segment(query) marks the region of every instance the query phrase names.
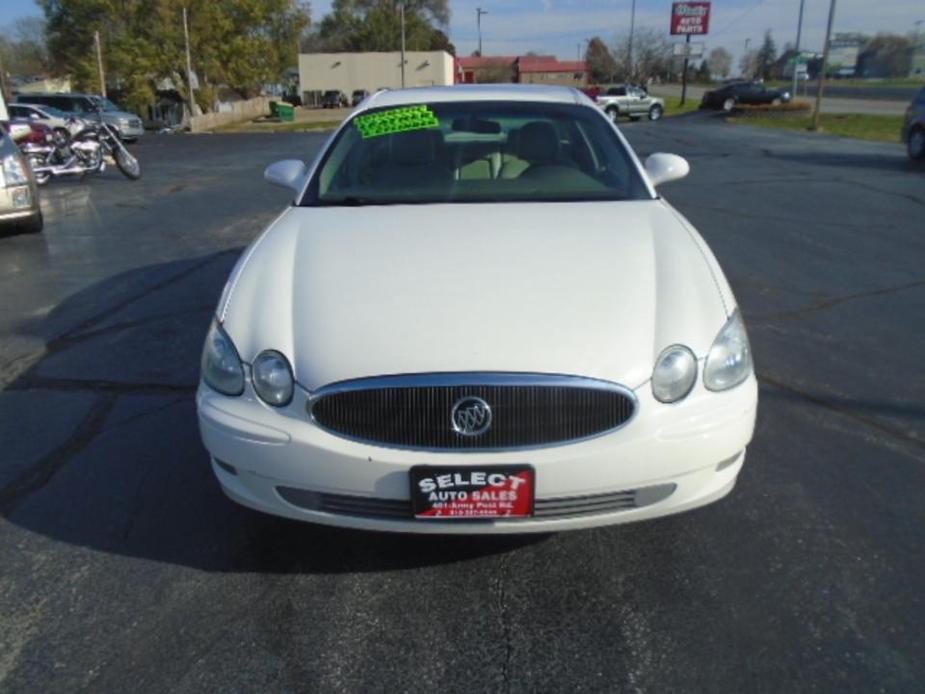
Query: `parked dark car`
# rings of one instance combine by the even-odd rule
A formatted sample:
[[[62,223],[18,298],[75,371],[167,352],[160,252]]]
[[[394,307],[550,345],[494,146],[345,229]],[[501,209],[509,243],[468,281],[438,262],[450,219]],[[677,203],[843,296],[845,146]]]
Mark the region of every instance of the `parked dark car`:
[[[336,108],[347,107],[350,103],[346,95],[341,90],[330,90],[325,92],[324,93],[322,99],[322,108]]]
[[[902,141],[906,143],[908,156],[913,160],[925,160],[925,88],[922,88],[907,108],[902,131]]]
[[[359,105],[363,100],[369,96],[369,92],[364,89],[357,89],[352,92],[351,105],[355,107]]]
[[[725,111],[731,111],[738,105],[750,105],[771,104],[775,105],[791,101],[790,91],[771,88],[760,82],[741,81],[727,84],[717,89],[705,92],[702,98],[701,108],[714,109],[721,109]]]

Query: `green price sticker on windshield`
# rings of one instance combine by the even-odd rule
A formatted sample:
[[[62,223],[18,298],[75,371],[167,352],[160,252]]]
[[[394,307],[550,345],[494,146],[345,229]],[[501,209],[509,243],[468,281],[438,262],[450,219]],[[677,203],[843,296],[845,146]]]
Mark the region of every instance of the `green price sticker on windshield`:
[[[353,121],[364,139],[379,136],[438,127],[440,123],[435,114],[425,105],[392,109],[371,114],[359,116]]]

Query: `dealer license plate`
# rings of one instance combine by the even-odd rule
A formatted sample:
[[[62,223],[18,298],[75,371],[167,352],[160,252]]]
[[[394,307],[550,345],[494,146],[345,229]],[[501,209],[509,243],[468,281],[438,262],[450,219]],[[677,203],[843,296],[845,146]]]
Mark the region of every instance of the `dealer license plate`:
[[[520,518],[533,516],[534,504],[535,471],[531,465],[492,465],[483,467],[441,466],[419,465],[410,469],[411,495],[415,517],[422,519],[469,519]]]

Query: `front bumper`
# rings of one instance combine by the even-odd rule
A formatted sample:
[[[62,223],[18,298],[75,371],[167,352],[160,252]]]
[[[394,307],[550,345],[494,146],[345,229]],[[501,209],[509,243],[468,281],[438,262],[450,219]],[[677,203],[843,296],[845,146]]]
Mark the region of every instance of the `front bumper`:
[[[34,185],[24,184],[5,188],[0,186],[0,223],[21,221],[38,215],[40,210],[38,197]]]
[[[709,393],[700,384],[681,404],[663,405],[653,399],[647,384],[636,391],[639,411],[631,423],[613,433],[573,444],[527,450],[470,453],[407,451],[353,442],[325,432],[312,423],[304,412],[306,394],[300,393],[289,407],[276,410],[258,401],[249,385],[241,397],[228,398],[201,385],[197,397],[201,435],[212,458],[212,467],[226,495],[241,504],[270,514],[335,526],[400,532],[465,534],[551,532],[648,519],[698,507],[723,497],[733,488],[753,432],[757,401],[757,385],[753,375],[744,384],[724,393]],[[435,521],[369,514],[312,509],[286,500],[294,489],[311,494],[366,498],[373,506],[405,503],[410,497],[408,470],[414,464],[464,465],[512,464],[529,463],[536,468],[536,504],[569,497],[599,497],[623,492],[645,496],[646,490],[673,485],[673,493],[657,502],[615,510],[595,510],[562,517],[477,521]]]
[[[112,124],[116,129],[123,140],[135,140],[144,135],[144,129],[142,124],[132,125],[122,122],[118,122]]]

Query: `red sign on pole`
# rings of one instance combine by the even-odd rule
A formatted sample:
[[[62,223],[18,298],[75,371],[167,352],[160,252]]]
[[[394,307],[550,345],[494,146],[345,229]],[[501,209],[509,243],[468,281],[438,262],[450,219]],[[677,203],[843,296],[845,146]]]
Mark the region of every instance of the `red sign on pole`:
[[[670,34],[675,35],[703,35],[708,33],[711,6],[710,2],[693,1],[695,2],[676,2],[672,4],[671,27]]]

